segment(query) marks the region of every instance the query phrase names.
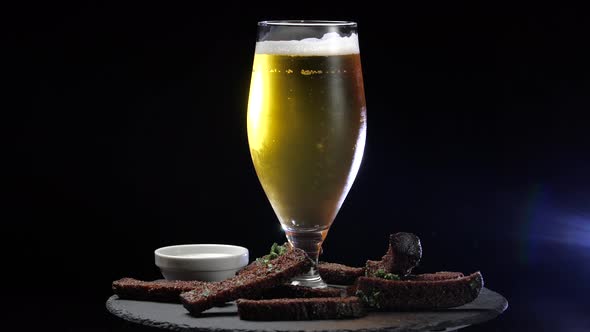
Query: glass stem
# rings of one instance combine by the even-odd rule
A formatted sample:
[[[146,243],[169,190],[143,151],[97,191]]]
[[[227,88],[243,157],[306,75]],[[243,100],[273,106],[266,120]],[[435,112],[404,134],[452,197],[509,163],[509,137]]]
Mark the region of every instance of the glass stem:
[[[316,230],[312,231],[306,231],[285,229],[286,236],[290,244],[295,247],[304,250],[312,261],[312,267],[308,273],[295,277],[292,281],[292,285],[297,285],[315,288],[323,288],[328,286],[322,279],[317,270],[317,266],[322,244],[328,231],[327,229],[319,231]]]

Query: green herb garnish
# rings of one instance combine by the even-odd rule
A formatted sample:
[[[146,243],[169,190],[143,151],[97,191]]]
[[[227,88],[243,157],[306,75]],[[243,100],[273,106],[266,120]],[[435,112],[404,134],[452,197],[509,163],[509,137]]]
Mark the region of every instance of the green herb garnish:
[[[360,298],[368,307],[380,309],[381,307],[381,292],[379,291],[371,290],[370,289],[368,294],[367,294],[360,290],[356,291],[356,296]]]
[[[283,245],[278,245],[277,243],[273,243],[272,247],[271,248],[270,253],[262,257],[256,259],[256,261],[260,263],[261,264],[266,265],[269,269],[271,272],[273,265],[269,262],[277,258],[282,255],[288,251],[288,246],[287,244]]]
[[[205,289],[201,294],[201,297],[208,297],[210,295],[210,291],[209,289]]]
[[[386,273],[383,269],[379,269],[374,273],[374,277],[376,277],[388,280],[400,280],[400,278],[398,275],[390,273]]]
[[[282,255],[288,251],[288,246],[287,244],[281,245],[276,244],[278,243],[273,243],[272,247],[271,248],[270,255],[275,254],[278,256]]]

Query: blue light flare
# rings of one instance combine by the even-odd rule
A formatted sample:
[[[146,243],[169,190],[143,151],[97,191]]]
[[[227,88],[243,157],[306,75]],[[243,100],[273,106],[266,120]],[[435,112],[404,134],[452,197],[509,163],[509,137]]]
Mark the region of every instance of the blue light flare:
[[[566,206],[568,207],[558,206],[552,199],[549,191],[545,186],[537,185],[530,194],[520,226],[519,239],[521,250],[520,254],[521,262],[528,264],[533,264],[539,262],[551,247],[557,246],[562,249],[574,252],[578,255],[590,255],[590,211],[584,211],[578,207]]]

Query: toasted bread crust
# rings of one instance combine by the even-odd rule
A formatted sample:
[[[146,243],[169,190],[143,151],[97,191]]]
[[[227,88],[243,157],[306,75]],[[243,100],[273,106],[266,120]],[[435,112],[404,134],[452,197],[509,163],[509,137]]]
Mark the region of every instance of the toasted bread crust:
[[[324,262],[320,262],[317,266],[318,271],[324,281],[329,284],[340,285],[351,285],[355,283],[357,278],[365,274],[365,269],[361,267],[351,267],[346,265],[335,263]]]
[[[424,281],[433,281],[442,280],[455,279],[459,278],[464,277],[464,274],[460,272],[441,271],[439,272],[431,273],[427,273],[415,275],[411,275],[407,276],[405,280]]]
[[[365,267],[367,276],[374,276],[378,270],[382,270],[387,273],[392,273],[400,276],[404,276],[410,273],[415,266],[417,266],[422,256],[422,249],[420,240],[415,234],[403,232],[392,234],[390,234],[388,249],[386,253],[382,258],[381,261],[376,261],[368,260]]]
[[[462,277],[439,280],[386,280],[381,278],[371,277],[359,277],[357,284],[356,295],[360,297],[365,303],[370,308],[383,311],[390,310],[404,310],[446,308],[459,306],[471,302],[478,296],[480,291],[483,286],[483,277],[479,271],[470,275]]]
[[[295,276],[306,272],[311,268],[312,262],[303,250],[295,248],[291,248],[288,252],[271,261],[267,264],[258,261],[251,263],[258,265],[249,267],[239,274],[233,277],[220,282],[204,284],[188,292],[180,294],[181,301],[185,308],[193,315],[198,315],[202,312],[214,306],[218,305],[241,298],[258,298],[262,297],[264,293],[273,288],[285,283]]]
[[[240,319],[249,320],[266,321],[277,320],[305,320],[336,319],[355,318],[365,316],[366,312],[362,303],[358,297],[346,297],[344,298],[311,298],[289,299],[259,300],[253,300],[239,299],[237,302],[238,312]]]
[[[206,282],[196,281],[171,281],[167,280],[143,281],[131,278],[123,278],[112,282],[112,290],[121,298],[127,299],[151,301],[180,303],[180,294],[201,286]]]
[[[267,299],[290,298],[315,298],[336,297],[340,297],[344,295],[344,291],[342,289],[330,287],[324,288],[313,288],[295,285],[285,284],[275,287],[264,292],[260,299]],[[248,298],[251,299],[257,299],[255,298]]]

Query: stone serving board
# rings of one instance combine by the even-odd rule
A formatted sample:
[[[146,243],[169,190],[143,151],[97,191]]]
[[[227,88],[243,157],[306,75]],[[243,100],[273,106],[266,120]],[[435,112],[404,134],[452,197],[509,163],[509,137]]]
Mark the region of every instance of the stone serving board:
[[[177,304],[119,299],[115,294],[106,301],[106,308],[113,314],[128,321],[152,327],[178,331],[283,331],[433,331],[450,331],[492,319],[501,314],[509,306],[507,301],[502,295],[483,287],[477,299],[470,303],[459,307],[448,309],[426,311],[390,312],[371,312],[364,318],[340,320],[290,321],[275,321],[265,322],[240,320],[237,314],[237,308],[235,303],[230,303],[223,307],[217,307],[205,311],[201,317],[192,317],[181,304]]]

